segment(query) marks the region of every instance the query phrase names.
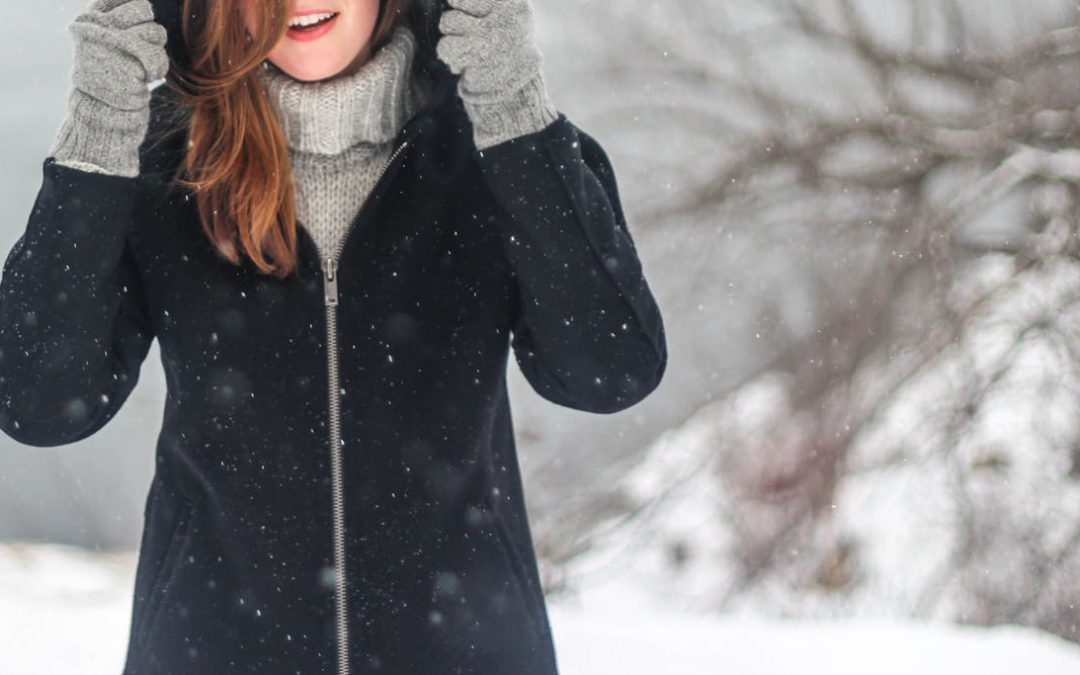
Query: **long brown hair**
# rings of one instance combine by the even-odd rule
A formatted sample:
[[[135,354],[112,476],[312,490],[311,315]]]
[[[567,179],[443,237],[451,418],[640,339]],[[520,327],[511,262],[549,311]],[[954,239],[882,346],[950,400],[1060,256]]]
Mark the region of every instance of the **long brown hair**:
[[[182,31],[190,57],[190,67],[174,63],[167,81],[189,108],[188,142],[176,181],[193,191],[204,231],[221,256],[237,265],[245,255],[260,272],[283,278],[296,270],[297,227],[294,189],[287,144],[277,113],[263,90],[256,70],[285,32],[295,0],[256,0],[259,7],[256,38],[249,37],[241,17],[238,0],[183,0]],[[382,0],[372,39],[372,55],[385,43],[402,17],[406,16],[409,0]]]

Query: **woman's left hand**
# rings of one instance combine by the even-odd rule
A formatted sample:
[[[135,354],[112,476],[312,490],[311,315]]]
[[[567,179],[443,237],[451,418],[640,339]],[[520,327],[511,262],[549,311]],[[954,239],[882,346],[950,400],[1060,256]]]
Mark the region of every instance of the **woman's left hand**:
[[[548,96],[541,72],[543,57],[534,39],[532,6],[530,0],[448,0],[450,7],[440,16],[439,29],[442,35],[436,46],[436,54],[454,73],[460,75],[458,90],[473,124],[477,148],[482,149],[515,137],[541,130],[557,118],[559,114]]]

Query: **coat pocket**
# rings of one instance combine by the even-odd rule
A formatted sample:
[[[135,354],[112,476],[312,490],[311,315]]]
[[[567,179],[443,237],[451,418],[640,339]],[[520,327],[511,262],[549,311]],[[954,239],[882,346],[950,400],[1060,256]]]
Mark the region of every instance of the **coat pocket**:
[[[163,557],[147,588],[142,615],[135,633],[146,641],[153,633],[166,600],[170,595],[178,564],[189,547],[193,531],[194,505],[184,498],[178,511]]]

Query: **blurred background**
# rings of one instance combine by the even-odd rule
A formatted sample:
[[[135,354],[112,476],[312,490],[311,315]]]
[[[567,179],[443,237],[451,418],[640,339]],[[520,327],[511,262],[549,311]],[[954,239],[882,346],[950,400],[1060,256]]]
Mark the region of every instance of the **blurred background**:
[[[533,393],[515,366],[509,376],[529,510],[564,673],[807,673],[925,672],[944,673],[1080,673],[1080,11],[1075,1],[1055,0],[693,0],[689,2],[533,0],[547,84],[558,109],[601,142],[615,165],[627,219],[667,327],[670,364],[661,387],[641,404],[615,415],[590,415],[552,405]],[[117,672],[126,636],[133,567],[165,394],[156,342],[133,395],[111,424],[84,442],[58,448],[29,448],[0,437],[0,646],[0,673],[59,672],[56,663],[81,663],[78,672]],[[41,179],[41,165],[65,110],[71,54],[66,26],[85,2],[8,3],[0,30],[0,204],[0,245],[6,253],[21,233]]]

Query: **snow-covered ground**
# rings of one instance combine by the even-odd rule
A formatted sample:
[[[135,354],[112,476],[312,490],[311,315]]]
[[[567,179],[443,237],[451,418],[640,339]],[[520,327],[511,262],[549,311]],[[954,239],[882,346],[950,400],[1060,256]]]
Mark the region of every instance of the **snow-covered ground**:
[[[551,600],[549,606],[562,675],[875,675],[922,673],[929,675],[1010,675],[1029,672],[1041,675],[1075,675],[1080,672],[1080,648],[1049,634],[1018,627],[984,628],[871,621],[793,621],[695,616],[666,612],[624,580],[611,578],[570,602]],[[134,558],[132,554],[100,554],[69,547],[43,544],[0,543],[0,673],[7,675],[52,675],[59,673],[114,675],[120,672],[127,635]]]

